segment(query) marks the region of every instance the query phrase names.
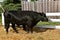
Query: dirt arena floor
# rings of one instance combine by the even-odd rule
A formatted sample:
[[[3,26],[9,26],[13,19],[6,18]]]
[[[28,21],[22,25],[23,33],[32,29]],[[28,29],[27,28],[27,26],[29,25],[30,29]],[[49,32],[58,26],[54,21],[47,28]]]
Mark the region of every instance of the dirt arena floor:
[[[4,27],[2,26],[0,26],[0,40],[60,40],[60,29],[46,29],[43,31],[42,31],[38,28],[34,28],[33,30],[35,31],[31,34],[32,33],[28,33],[23,30],[21,29],[23,28],[17,28],[19,32],[18,34],[14,32],[12,28],[9,29],[9,33],[7,35],[5,31],[4,32]]]

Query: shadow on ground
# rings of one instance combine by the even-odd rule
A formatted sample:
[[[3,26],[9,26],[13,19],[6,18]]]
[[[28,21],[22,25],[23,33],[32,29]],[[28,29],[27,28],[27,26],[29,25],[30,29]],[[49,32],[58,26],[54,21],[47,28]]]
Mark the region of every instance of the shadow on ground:
[[[47,28],[37,27],[33,27],[33,31],[37,32],[35,33],[44,32],[48,30],[54,30],[56,28]],[[21,26],[17,28],[23,28]]]
[[[44,32],[48,30],[54,30],[56,28],[46,28],[38,27],[34,27],[33,30],[34,31],[38,33],[40,32]]]

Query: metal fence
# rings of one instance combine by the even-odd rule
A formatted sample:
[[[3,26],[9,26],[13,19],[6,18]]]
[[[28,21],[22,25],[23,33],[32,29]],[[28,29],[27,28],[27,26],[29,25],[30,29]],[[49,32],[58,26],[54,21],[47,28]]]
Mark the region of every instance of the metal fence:
[[[22,10],[34,11],[41,12],[49,13],[54,12],[60,12],[60,1],[45,1],[41,2],[39,1],[31,2],[23,1],[21,2],[22,6]]]

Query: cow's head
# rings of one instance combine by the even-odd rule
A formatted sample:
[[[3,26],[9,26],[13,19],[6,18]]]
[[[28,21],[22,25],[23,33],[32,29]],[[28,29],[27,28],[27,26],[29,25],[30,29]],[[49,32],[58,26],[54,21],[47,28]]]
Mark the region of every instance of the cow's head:
[[[45,13],[41,12],[43,13],[39,13],[39,15],[41,15],[40,19],[41,18],[40,20],[42,21],[46,21],[47,23],[48,19],[49,18],[47,18]]]

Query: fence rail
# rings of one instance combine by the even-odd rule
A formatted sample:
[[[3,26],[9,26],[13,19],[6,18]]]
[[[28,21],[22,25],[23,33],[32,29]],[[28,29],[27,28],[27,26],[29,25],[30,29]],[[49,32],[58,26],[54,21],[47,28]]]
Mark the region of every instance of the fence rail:
[[[34,11],[41,12],[49,13],[50,12],[60,12],[60,1],[45,1],[47,2],[43,1],[43,2],[38,1],[32,2],[23,1],[21,2],[22,6],[22,10]]]

